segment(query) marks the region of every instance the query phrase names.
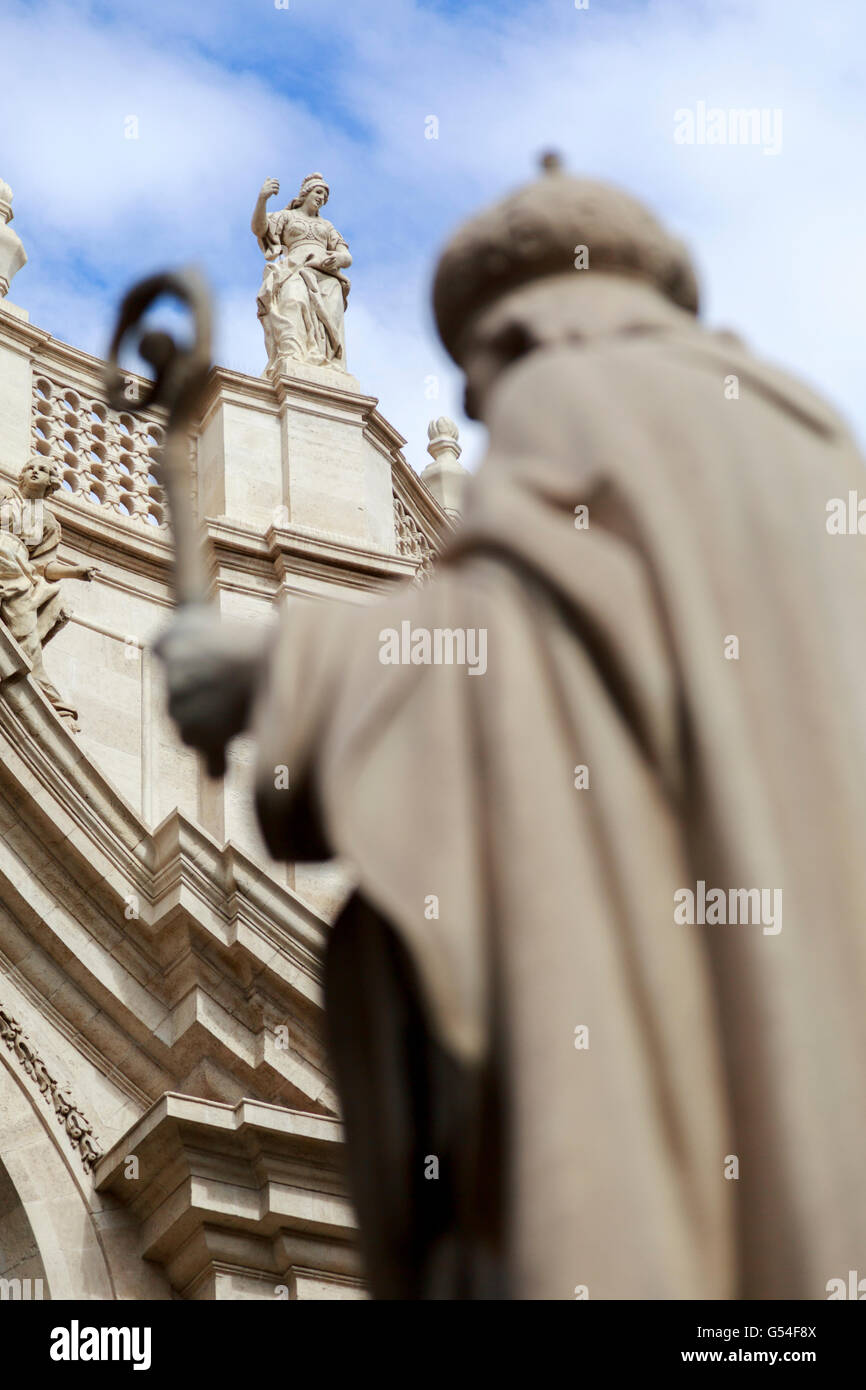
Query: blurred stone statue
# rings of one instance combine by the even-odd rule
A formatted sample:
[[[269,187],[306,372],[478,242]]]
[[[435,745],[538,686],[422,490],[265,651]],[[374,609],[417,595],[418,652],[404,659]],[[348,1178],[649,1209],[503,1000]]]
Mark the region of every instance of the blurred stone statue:
[[[54,463],[35,454],[21,470],[17,486],[0,482],[0,616],[31,662],[33,678],[62,718],[77,732],[77,711],[62,697],[45,672],[43,661],[43,647],[69,620],[70,612],[63,602],[60,581],[68,577],[90,581],[99,572],[95,566],[61,563],[57,557],[61,534],[60,524],[44,503],[46,497],[60,486],[60,470]]]
[[[280,191],[277,179],[266,179],[257,200],[250,226],[267,260],[258,297],[258,314],[263,326],[268,356],[268,372],[278,375],[291,361],[345,370],[344,312],[351,284],[342,272],[353,262],[346,242],[332,224],[320,215],[320,209],[328,201],[330,189],[320,174],[314,173],[304,179],[298,195],[281,211],[267,213],[266,202]]]
[[[640,203],[611,187],[570,178],[549,158],[542,178],[469,221],[443,252],[433,299],[442,340],[465,373],[467,408],[489,429],[489,451],[466,491],[464,514],[426,587],[401,589],[365,608],[289,601],[276,642],[189,608],[161,640],[174,715],[187,742],[208,750],[252,723],[258,742],[257,808],[271,853],[289,861],[342,855],[356,866],[357,890],[331,932],[324,975],[330,1054],[345,1119],[349,1175],[369,1281],[378,1298],[826,1298],[827,1281],[863,1266],[866,1229],[866,550],[857,538],[827,534],[826,502],[863,487],[863,462],[837,414],[802,385],[753,357],[735,337],[702,328],[690,256]],[[460,660],[484,633],[485,667]]]

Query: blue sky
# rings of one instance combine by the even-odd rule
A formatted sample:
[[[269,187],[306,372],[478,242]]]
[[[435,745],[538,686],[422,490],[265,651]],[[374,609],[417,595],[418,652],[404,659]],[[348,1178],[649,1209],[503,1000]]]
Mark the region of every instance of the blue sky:
[[[266,357],[254,307],[262,260],[248,226],[253,202],[265,176],[280,178],[282,206],[308,172],[321,169],[332,188],[327,214],[348,239],[355,259],[347,324],[348,366],[408,440],[407,457],[419,470],[426,462],[426,423],[443,412],[459,420],[470,464],[483,446],[483,433],[462,421],[460,379],[438,344],[429,311],[429,287],[438,249],[461,217],[533,175],[539,150],[558,147],[574,172],[609,178],[645,198],[691,246],[700,270],[707,321],[740,331],[757,351],[789,367],[831,398],[866,439],[861,340],[866,309],[866,207],[861,189],[866,5],[851,0],[594,0],[582,11],[570,0],[295,0],[279,10],[273,0],[150,0],[145,5],[88,0],[3,0],[0,16],[0,173],[15,189],[15,225],[31,258],[9,294],[42,329],[103,355],[118,297],[131,281],[161,266],[197,262],[207,271],[218,298],[218,362],[258,375]],[[777,155],[755,146],[682,145],[674,142],[674,111],[699,104],[781,110],[783,142]],[[128,116],[138,117],[138,140],[123,136]],[[438,117],[439,139],[425,139],[426,119]]]

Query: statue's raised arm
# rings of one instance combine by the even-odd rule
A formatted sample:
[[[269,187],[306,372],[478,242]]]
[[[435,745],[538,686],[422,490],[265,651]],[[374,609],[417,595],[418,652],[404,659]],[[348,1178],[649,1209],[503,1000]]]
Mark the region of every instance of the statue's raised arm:
[[[267,178],[263,184],[256,201],[251,221],[251,229],[257,238],[262,249],[267,254],[265,244],[268,234],[268,217],[266,205],[269,199],[279,193],[279,181],[274,178]]]

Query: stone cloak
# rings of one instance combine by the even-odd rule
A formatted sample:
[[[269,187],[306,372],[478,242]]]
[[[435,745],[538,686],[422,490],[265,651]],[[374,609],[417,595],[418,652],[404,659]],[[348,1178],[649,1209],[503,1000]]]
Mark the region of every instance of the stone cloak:
[[[532,352],[500,377],[488,412],[489,453],[468,488],[464,519],[428,586],[399,592],[370,607],[291,603],[257,712],[259,816],[271,850],[285,859],[344,855],[357,869],[358,897],[390,923],[415,970],[432,1037],[467,1072],[489,1059],[495,1016],[506,1107],[505,1258],[514,1297],[607,1298],[826,1298],[825,1283],[866,1260],[866,554],[862,539],[826,534],[826,502],[864,484],[863,464],[842,422],[806,388],[753,358],[731,335],[710,333],[640,280],[611,274],[576,282],[569,339]],[[700,880],[717,887],[783,889],[784,927],[675,925],[674,894]],[[488,670],[477,677],[461,666],[382,665],[380,633],[409,619],[414,628],[486,628]],[[353,1042],[333,1017],[330,1031],[349,1063]],[[289,768],[291,790],[275,790],[275,766]],[[389,1135],[378,1131],[365,1148],[388,1148]],[[574,526],[578,506],[589,506],[589,527]],[[739,639],[739,660],[724,656],[730,635]],[[589,786],[575,787],[576,766],[588,768]]]

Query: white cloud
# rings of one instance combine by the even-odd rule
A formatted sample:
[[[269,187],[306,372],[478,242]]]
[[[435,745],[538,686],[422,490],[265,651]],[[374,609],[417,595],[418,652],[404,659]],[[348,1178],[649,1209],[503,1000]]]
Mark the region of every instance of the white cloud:
[[[435,339],[429,311],[429,285],[437,249],[452,225],[478,205],[531,176],[539,149],[557,145],[575,171],[608,177],[645,197],[693,246],[705,286],[708,317],[740,330],[756,347],[806,377],[844,407],[866,436],[866,407],[859,381],[860,327],[866,306],[858,264],[865,235],[857,171],[863,97],[852,63],[866,29],[857,0],[838,0],[831,12],[785,0],[595,4],[580,12],[565,0],[525,5],[491,2],[454,10],[414,0],[292,0],[288,12],[219,0],[204,6],[156,0],[146,8],[12,5],[0,20],[5,79],[0,104],[5,133],[1,173],[16,187],[17,226],[32,259],[12,292],[41,327],[102,353],[121,288],[159,263],[203,262],[221,303],[219,355],[227,365],[258,374],[264,358],[254,305],[262,262],[247,224],[261,178],[275,173],[286,197],[310,168],[322,168],[333,187],[328,213],[350,240],[355,260],[347,324],[349,367],[409,442],[408,457],[423,468],[426,422],[437,413],[459,413],[460,383]],[[673,112],[702,100],[711,105],[781,107],[785,140],[776,158],[752,148],[682,147],[673,141]],[[439,116],[439,140],[424,140],[425,117]],[[138,116],[139,140],[124,140],[123,121]],[[443,379],[438,402],[424,393],[430,375]]]

